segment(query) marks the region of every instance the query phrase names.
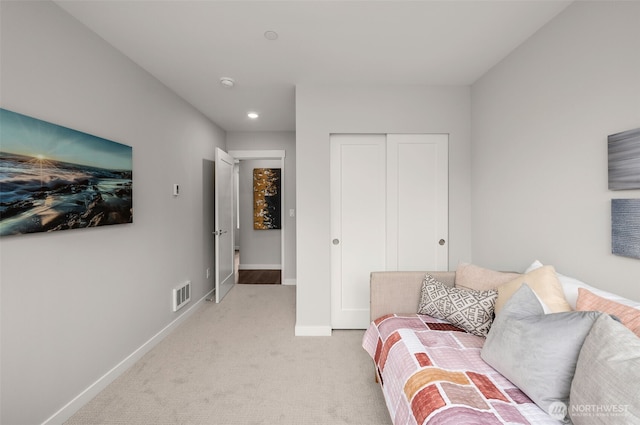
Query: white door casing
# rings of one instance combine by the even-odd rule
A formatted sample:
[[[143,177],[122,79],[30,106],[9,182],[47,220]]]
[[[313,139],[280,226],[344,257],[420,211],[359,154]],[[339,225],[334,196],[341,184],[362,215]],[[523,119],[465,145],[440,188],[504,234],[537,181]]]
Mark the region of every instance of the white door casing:
[[[220,302],[233,286],[235,282],[234,251],[233,212],[233,178],[234,158],[217,147],[215,155],[216,162],[215,173],[215,229],[214,233],[215,241],[215,295],[216,303]]]
[[[332,329],[365,329],[369,323],[369,280],[371,271],[396,270],[448,270],[448,134],[333,134],[331,138],[331,232],[332,266],[331,275]]]

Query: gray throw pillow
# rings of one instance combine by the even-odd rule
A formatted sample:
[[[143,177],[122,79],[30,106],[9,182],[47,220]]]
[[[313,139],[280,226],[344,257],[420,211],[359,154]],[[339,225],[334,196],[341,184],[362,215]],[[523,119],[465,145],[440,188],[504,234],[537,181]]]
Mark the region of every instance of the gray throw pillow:
[[[640,424],[640,339],[622,324],[603,314],[595,323],[586,338],[579,356],[573,381],[571,386],[569,414],[574,424],[579,425],[603,424],[614,425]]]
[[[490,329],[493,319],[494,307],[498,294],[496,290],[482,291],[477,291],[457,288],[448,286],[438,281],[427,273],[421,289],[421,299],[418,308],[418,313],[445,320],[458,327],[474,335],[485,337]]]
[[[527,284],[523,284],[507,302],[501,312],[494,321],[481,352],[481,358],[517,386],[545,411],[553,415],[556,419],[567,420],[567,408],[571,384],[581,347],[594,322],[603,313],[595,312],[568,312],[545,314],[543,308],[535,294]],[[558,406],[564,407],[558,416]]]

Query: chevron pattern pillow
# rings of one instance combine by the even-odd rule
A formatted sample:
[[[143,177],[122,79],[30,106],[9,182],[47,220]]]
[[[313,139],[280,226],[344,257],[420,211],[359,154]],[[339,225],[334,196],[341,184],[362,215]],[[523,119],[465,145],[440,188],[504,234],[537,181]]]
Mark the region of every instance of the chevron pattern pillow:
[[[452,324],[477,336],[486,337],[494,318],[494,307],[498,294],[496,290],[478,291],[450,287],[438,281],[430,275],[426,274],[421,290],[421,299],[418,309],[418,313],[449,321]]]

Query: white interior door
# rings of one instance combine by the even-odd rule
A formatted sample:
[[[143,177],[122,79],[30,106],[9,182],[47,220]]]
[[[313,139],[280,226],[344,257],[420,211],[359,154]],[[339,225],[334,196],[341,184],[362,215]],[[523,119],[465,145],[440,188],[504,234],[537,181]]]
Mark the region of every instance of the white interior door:
[[[371,271],[385,270],[386,175],[385,152],[385,135],[331,135],[331,216],[332,230],[332,328],[337,329],[357,329],[365,327],[369,322],[369,276]]]
[[[448,270],[448,135],[412,134],[380,134],[374,135],[338,134],[331,136],[331,192],[332,268],[331,273],[332,325],[333,329],[363,329],[368,326],[370,297],[369,282],[371,272],[389,270]]]
[[[216,303],[219,303],[235,283],[233,217],[233,180],[234,158],[218,148],[215,155],[216,162],[215,173],[215,229],[214,233],[215,241],[215,295]]]
[[[387,270],[417,271],[428,270],[448,270],[448,134],[387,134],[387,141]]]

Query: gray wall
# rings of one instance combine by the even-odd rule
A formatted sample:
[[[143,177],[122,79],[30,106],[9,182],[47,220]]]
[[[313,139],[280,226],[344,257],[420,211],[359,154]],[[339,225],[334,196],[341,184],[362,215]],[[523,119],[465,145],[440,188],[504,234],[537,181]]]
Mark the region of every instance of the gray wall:
[[[212,279],[205,279],[205,269],[213,266],[213,256],[202,230],[207,213],[203,204],[203,159],[213,159],[215,147],[225,146],[225,133],[159,83],[51,2],[1,2],[1,107],[132,146],[134,159],[134,224],[0,238],[1,322],[1,424],[41,424],[184,313],[171,312],[171,288],[187,279],[193,282],[193,304],[213,288]],[[172,183],[181,184],[181,196],[172,197]],[[80,404],[91,394],[90,390],[73,403]],[[50,422],[59,423],[64,413]]]
[[[640,127],[640,2],[575,2],[482,78],[472,87],[472,222],[473,260],[479,264],[500,269],[523,269],[536,259],[555,266],[560,273],[576,277],[594,286],[640,300],[640,260],[611,255],[610,202],[612,198],[639,198],[640,191],[613,192],[607,190],[607,135]]]
[[[329,156],[329,137],[331,133],[449,133],[449,141],[449,265],[454,267],[460,260],[469,261],[471,257],[470,200],[470,87],[435,87],[413,86],[377,87],[332,87],[301,85],[296,88],[296,166],[298,218],[297,246],[298,250],[296,335],[327,335],[331,328],[330,287],[330,246],[331,242],[330,225]]]
[[[296,217],[290,217],[288,213],[289,209],[296,209],[296,137],[294,132],[228,132],[226,138],[228,150],[243,150],[247,151],[266,150],[285,150],[285,158],[284,191],[282,200],[285,211],[285,218],[283,224],[285,231],[285,274],[283,278],[283,283],[296,284]],[[245,261],[241,252],[241,262],[246,263],[250,261],[255,264],[251,258],[260,258],[260,253],[254,250],[256,246],[242,239],[241,243],[249,246],[241,248],[251,250],[250,260]],[[240,238],[247,237],[246,232]]]

